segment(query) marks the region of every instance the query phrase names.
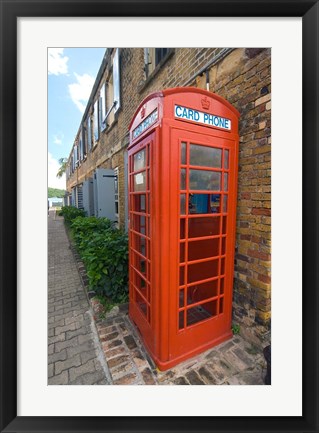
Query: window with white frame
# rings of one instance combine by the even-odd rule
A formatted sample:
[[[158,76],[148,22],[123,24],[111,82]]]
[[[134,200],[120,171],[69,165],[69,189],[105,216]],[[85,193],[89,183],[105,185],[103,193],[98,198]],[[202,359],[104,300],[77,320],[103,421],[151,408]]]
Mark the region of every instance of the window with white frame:
[[[81,132],[79,135],[78,141],[79,139],[78,143],[79,149],[79,161],[81,162],[83,159],[83,146]]]
[[[106,104],[105,125],[109,126],[113,123],[115,119],[115,115],[119,110],[121,105],[120,88],[120,53],[118,47],[114,52],[112,60],[112,68],[107,78],[106,87]]]
[[[97,100],[94,105],[94,114],[93,121],[94,139],[94,146],[96,145],[98,140],[99,140],[99,107],[99,100]]]
[[[106,124],[105,120],[106,114],[106,84],[104,83],[101,88],[100,92],[99,105],[99,118],[100,130],[102,131],[106,129]]]
[[[145,77],[148,78],[153,72],[158,65],[166,59],[171,52],[172,50],[169,48],[144,48],[144,61],[145,65],[144,67],[145,73]]]
[[[87,152],[87,145],[86,132],[86,128],[84,124],[83,124],[81,129],[82,139],[82,147],[83,159],[86,158]]]
[[[91,151],[92,145],[92,135],[91,122],[91,118],[90,113],[87,118],[87,126],[86,130],[87,142],[87,148],[88,152]]]

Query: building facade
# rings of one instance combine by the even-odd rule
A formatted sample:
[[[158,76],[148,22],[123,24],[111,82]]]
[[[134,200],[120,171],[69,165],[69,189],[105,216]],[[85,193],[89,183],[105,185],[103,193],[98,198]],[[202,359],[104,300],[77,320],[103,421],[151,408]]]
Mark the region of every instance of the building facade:
[[[67,178],[68,203],[83,208],[83,191],[89,188],[88,184],[96,182],[103,169],[105,186],[108,192],[105,213],[110,211],[119,227],[127,228],[128,215],[127,204],[127,148],[129,141],[129,124],[139,104],[150,93],[168,88],[192,86],[208,90],[222,96],[240,112],[239,133],[240,139],[239,150],[238,195],[233,310],[234,320],[241,325],[241,330],[250,340],[263,345],[269,340],[271,313],[271,244],[271,50],[266,48],[108,48],[105,54],[68,159]]]

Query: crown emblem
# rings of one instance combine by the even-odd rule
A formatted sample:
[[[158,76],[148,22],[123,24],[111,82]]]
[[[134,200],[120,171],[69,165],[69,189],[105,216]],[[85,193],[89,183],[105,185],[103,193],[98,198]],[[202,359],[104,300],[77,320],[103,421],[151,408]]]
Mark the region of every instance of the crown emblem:
[[[206,98],[201,99],[201,103],[203,108],[205,109],[209,109],[210,105],[210,101],[208,100],[206,96],[204,97]]]
[[[145,116],[146,109],[145,106],[143,106],[141,112],[141,118],[143,119]]]

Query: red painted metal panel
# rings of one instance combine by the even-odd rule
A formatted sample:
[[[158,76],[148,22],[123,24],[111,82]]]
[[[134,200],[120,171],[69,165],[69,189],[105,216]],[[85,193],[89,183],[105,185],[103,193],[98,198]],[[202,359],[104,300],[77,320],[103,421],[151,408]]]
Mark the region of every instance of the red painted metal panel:
[[[234,266],[235,232],[238,156],[238,112],[226,101],[220,97],[204,90],[193,88],[178,88],[152,94],[141,103],[130,125],[129,168],[130,223],[129,227],[130,257],[130,317],[139,329],[145,344],[158,367],[164,370],[231,337],[232,290]]]

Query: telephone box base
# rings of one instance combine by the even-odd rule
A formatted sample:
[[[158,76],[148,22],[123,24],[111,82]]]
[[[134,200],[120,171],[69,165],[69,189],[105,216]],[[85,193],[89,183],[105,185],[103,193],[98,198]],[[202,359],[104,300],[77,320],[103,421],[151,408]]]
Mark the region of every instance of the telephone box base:
[[[173,359],[167,361],[163,361],[159,359],[157,355],[148,347],[147,343],[143,339],[143,343],[155,364],[160,371],[165,371],[173,367],[174,367],[182,362],[187,360],[208,350],[226,341],[232,339],[233,335],[231,330],[230,332],[226,333],[212,341],[206,344],[196,348],[195,350],[187,352],[180,356]],[[137,325],[133,322],[135,326]]]

